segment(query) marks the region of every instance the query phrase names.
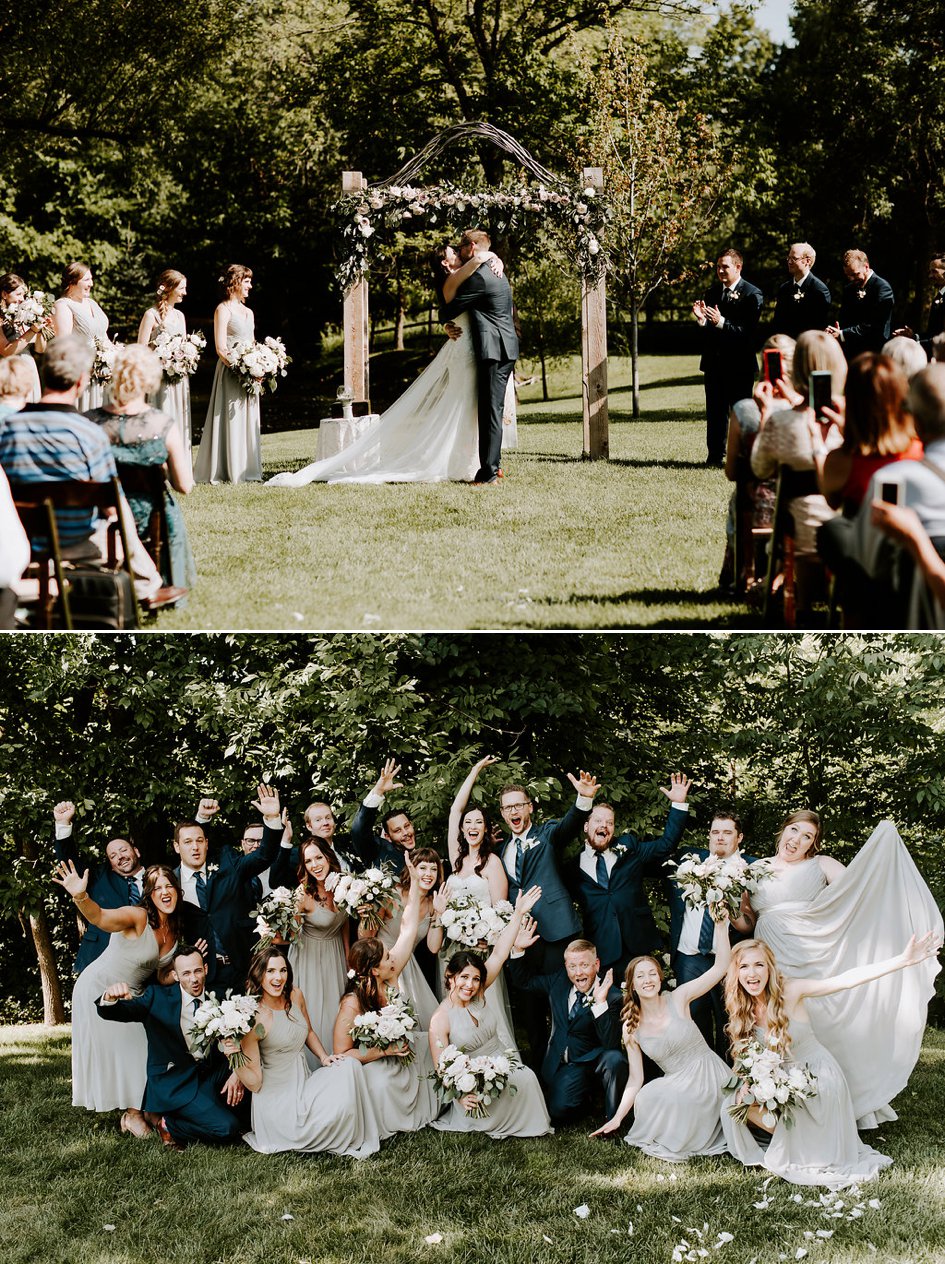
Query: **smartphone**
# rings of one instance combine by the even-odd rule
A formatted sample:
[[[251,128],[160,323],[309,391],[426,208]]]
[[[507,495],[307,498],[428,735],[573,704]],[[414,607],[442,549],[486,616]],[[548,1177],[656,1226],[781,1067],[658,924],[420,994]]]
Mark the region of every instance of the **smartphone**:
[[[894,505],[898,503],[899,484],[895,482],[885,482],[881,484],[881,501]]]
[[[774,385],[783,375],[782,353],[774,349],[768,349],[763,351],[763,370],[764,380]]]
[[[809,384],[809,402],[814,411],[816,419],[820,421],[824,421],[823,408],[832,405],[832,373],[827,370],[815,370],[810,373]]]

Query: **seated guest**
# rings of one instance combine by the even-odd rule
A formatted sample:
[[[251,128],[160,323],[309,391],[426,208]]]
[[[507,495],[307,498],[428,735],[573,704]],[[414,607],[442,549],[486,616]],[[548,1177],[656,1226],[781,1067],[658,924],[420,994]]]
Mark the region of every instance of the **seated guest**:
[[[55,339],[46,354],[44,368],[46,388],[39,402],[5,416],[0,431],[0,464],[11,482],[31,483],[69,481],[108,482],[117,472],[108,441],[98,428],[77,412],[75,404],[86,385],[92,362],[92,351],[84,340],[68,334]],[[93,509],[65,508],[55,511],[62,557],[95,565],[107,559],[106,521]],[[160,604],[161,578],[139,539],[129,512],[126,517],[138,598]]]
[[[831,508],[842,508],[845,517],[853,517],[862,502],[871,478],[877,471],[899,460],[922,460],[923,448],[916,436],[912,418],[906,407],[907,378],[888,356],[866,351],[856,358],[848,368],[843,411],[825,410],[826,415],[842,435],[842,445],[828,450],[819,425],[811,421],[811,437],[820,488]]]
[[[182,943],[174,952],[173,965],[177,981],[166,985],[151,985],[135,998],[125,982],[119,981],[108,987],[96,1004],[98,1015],[104,1020],[143,1024],[147,1041],[147,1076],[142,1109],[154,1122],[166,1146],[181,1150],[188,1142],[229,1143],[238,1141],[246,1127],[234,1109],[243,1100],[243,1087],[215,1046],[205,1057],[194,1051],[191,1036],[194,1012],[205,999],[206,967],[198,948]]]
[[[813,415],[808,406],[811,373],[819,370],[831,372],[833,398],[836,407],[842,397],[846,378],[846,363],[837,341],[822,331],[806,331],[797,340],[791,374],[792,384],[800,399],[792,408],[773,410],[762,425],[751,454],[752,472],[760,479],[770,478],[784,464],[794,471],[810,471],[810,490],[791,498],[789,509],[793,521],[796,574],[796,596],[799,618],[803,617],[824,588],[823,569],[817,554],[816,532],[819,525],[830,518],[833,512],[817,488],[810,424]],[[833,426],[827,428],[824,442],[827,447],[838,446],[842,439]]]
[[[908,551],[921,571],[931,601],[927,603],[926,615],[922,621],[910,620],[910,627],[945,628],[945,561],[939,553],[914,510],[874,500],[871,506],[871,524]]]
[[[140,904],[146,871],[137,848],[128,840],[120,837],[110,840],[105,847],[105,862],[98,865],[90,863],[87,857],[80,857],[73,832],[75,805],[70,801],[62,801],[53,808],[55,831],[53,844],[56,859],[61,862],[71,862],[80,872],[89,869],[88,895],[103,909],[116,909]],[[74,968],[77,975],[100,956],[110,941],[110,935],[89,923],[83,932]]]
[[[620,1045],[620,1014],[623,993],[613,983],[612,969],[601,975],[601,965],[595,945],[587,939],[574,939],[564,952],[564,968],[549,974],[531,974],[524,953],[538,939],[535,920],[526,916],[514,944],[508,971],[518,989],[541,991],[548,997],[552,1016],[551,1033],[540,1073],[552,1124],[570,1123],[588,1111],[595,1089],[602,1088],[608,1119],[615,1114],[626,1078],[626,1062]]]
[[[882,354],[892,360],[894,364],[898,366],[909,380],[918,372],[925,367],[929,359],[921,345],[913,339],[901,336],[895,336],[883,345]]]
[[[164,486],[164,506],[168,537],[162,559],[162,577],[166,584],[186,588],[192,587],[196,579],[196,571],[183,516],[172,490],[185,495],[193,490],[194,482],[190,456],[185,449],[180,429],[173,418],[149,405],[145,397],[158,389],[162,372],[159,358],[147,347],[131,345],[119,347],[115,356],[109,403],[89,411],[85,416],[102,428],[112,446],[112,453],[118,466],[166,466],[168,479]],[[153,504],[151,496],[132,491],[127,497],[139,535],[147,534]]]
[[[687,793],[691,783],[683,774],[672,774],[668,788],[660,788],[671,803],[663,834],[657,839],[644,840],[629,832],[614,839],[615,826],[614,809],[608,804],[595,804],[584,826],[584,847],[569,873],[569,886],[580,908],[585,934],[597,945],[604,971],[611,970],[620,978],[631,957],[655,950],[659,937],[643,886],[644,876],[661,874],[661,866],[674,852],[688,823]]]
[[[29,402],[32,383],[32,375],[30,368],[31,360],[28,364],[25,357],[15,357],[7,359],[0,359],[0,423],[7,414],[21,410]]]

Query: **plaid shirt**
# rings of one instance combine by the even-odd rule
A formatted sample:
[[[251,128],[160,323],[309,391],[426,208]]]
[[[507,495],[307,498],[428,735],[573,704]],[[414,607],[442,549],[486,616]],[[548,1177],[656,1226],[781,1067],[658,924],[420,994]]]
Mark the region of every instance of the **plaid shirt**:
[[[11,482],[29,483],[63,481],[106,482],[117,473],[109,441],[101,429],[68,405],[40,404],[28,405],[20,411],[8,413],[0,419],[0,464]],[[84,541],[92,535],[98,519],[97,511],[85,509],[57,509],[57,526],[63,547]]]

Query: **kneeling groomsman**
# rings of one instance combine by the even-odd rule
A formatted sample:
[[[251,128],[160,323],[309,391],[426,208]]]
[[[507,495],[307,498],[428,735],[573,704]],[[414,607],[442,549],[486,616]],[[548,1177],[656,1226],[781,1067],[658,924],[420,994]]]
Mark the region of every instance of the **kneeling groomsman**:
[[[565,947],[564,968],[548,974],[530,974],[523,953],[539,939],[535,920],[526,916],[514,945],[509,966],[511,980],[522,990],[541,992],[548,997],[552,1019],[551,1035],[540,1073],[550,1116],[554,1124],[574,1122],[587,1113],[592,1093],[598,1085],[603,1089],[607,1113],[618,1104],[626,1081],[628,1065],[620,1044],[622,994],[610,971],[601,979],[596,946],[586,939],[575,939]]]
[[[205,998],[206,967],[199,949],[189,945],[179,946],[172,962],[179,982],[167,985],[151,985],[135,998],[124,981],[110,986],[96,1003],[99,1015],[106,1020],[143,1023],[148,1042],[147,1079],[142,1110],[157,1119],[156,1126],[166,1146],[180,1150],[188,1142],[230,1143],[238,1141],[249,1126],[248,1119],[241,1120],[234,1109],[243,1101],[244,1088],[215,1046],[205,1057],[193,1051],[190,1034],[196,1009]]]

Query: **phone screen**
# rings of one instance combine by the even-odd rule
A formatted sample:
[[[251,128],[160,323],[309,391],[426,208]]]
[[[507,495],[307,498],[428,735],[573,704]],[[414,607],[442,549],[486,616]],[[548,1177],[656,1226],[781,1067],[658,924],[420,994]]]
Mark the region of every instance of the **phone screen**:
[[[899,484],[894,482],[885,482],[881,484],[881,500],[886,503],[894,504],[898,504],[898,500]]]
[[[783,377],[782,356],[781,352],[777,350],[769,349],[764,351],[763,355],[764,369],[764,379],[771,384],[775,384],[779,379]]]
[[[827,370],[815,370],[810,373],[810,392],[809,401],[818,421],[823,420],[823,408],[832,404],[832,373]]]

